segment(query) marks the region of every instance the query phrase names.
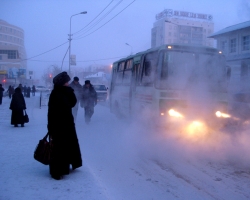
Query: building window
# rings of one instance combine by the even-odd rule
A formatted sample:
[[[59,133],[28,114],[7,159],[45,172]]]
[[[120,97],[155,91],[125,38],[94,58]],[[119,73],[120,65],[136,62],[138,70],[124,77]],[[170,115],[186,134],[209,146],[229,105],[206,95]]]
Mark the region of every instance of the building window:
[[[236,38],[232,39],[230,41],[230,53],[232,53],[236,52]]]
[[[227,51],[227,41],[222,41],[221,44],[221,50],[226,53]]]
[[[242,45],[242,50],[245,51],[250,50],[250,35],[246,36],[243,36],[242,41],[243,42]]]
[[[0,60],[2,60],[2,55],[0,55]]]

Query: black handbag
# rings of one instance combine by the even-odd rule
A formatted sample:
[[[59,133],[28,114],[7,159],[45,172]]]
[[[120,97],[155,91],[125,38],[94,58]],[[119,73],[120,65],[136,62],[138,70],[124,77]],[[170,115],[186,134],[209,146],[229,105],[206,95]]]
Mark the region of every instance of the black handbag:
[[[23,112],[25,112],[24,115],[24,123],[28,123],[29,122],[29,118],[26,112],[26,110]]]
[[[39,162],[40,162],[45,165],[48,165],[50,162],[51,146],[50,142],[47,139],[49,134],[47,133],[43,139],[41,140],[39,140],[39,142],[34,152],[34,159],[38,161]]]

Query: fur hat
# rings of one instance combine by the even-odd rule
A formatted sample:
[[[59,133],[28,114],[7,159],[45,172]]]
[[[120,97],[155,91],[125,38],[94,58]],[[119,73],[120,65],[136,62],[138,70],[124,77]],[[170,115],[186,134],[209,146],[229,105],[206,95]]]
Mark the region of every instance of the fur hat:
[[[70,77],[69,76],[67,73],[68,72],[62,72],[60,73],[53,78],[53,81],[54,85],[62,86],[66,83],[70,81]]]
[[[78,82],[79,80],[79,78],[78,77],[74,77],[74,79],[73,80]]]
[[[86,84],[90,84],[90,80],[86,80],[85,83]]]

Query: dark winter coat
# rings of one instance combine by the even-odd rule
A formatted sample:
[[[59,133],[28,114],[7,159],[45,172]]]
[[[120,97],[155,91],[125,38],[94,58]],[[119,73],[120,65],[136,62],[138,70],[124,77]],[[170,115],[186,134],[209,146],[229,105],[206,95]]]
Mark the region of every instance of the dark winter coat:
[[[31,89],[30,87],[27,87],[27,90],[26,97],[30,98],[28,97],[30,97]]]
[[[14,92],[14,88],[11,86],[10,85],[7,91],[9,94],[10,97]]]
[[[22,93],[20,88],[18,86],[15,90],[14,95],[13,93],[11,101],[10,106],[11,111],[12,109],[11,122],[12,125],[17,124],[24,124],[24,113],[23,113],[26,108],[26,105],[23,94]]]
[[[52,155],[50,165],[50,174],[53,176],[60,176],[69,173],[69,167],[71,163],[73,169],[77,168],[82,166],[82,162],[80,149],[76,132],[75,128],[74,119],[72,113],[72,107],[74,107],[77,101],[76,97],[72,88],[65,86],[55,86],[51,93],[49,98],[48,109],[48,130],[49,134],[52,139],[53,148],[52,149]]]
[[[3,93],[5,89],[1,86],[0,87],[0,97],[3,97]]]
[[[35,93],[36,91],[34,84],[32,87],[32,93]]]
[[[76,82],[72,81],[69,86],[73,89],[74,89],[74,92],[76,96],[77,100],[80,100],[82,95],[82,86],[79,82],[75,83]]]
[[[83,87],[81,102],[81,107],[94,107],[97,103],[97,94],[93,86],[90,83],[89,89],[85,84]]]

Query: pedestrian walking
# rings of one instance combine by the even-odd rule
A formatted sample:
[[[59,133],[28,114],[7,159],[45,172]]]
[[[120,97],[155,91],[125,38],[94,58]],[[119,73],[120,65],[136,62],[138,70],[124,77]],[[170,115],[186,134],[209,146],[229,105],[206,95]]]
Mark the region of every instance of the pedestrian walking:
[[[25,84],[23,88],[23,94],[25,98],[27,95],[27,88]]]
[[[11,124],[15,126],[13,127],[18,127],[18,124],[21,124],[21,127],[24,127],[24,110],[26,109],[26,105],[24,97],[19,86],[15,90],[14,95],[13,93],[10,105],[10,109],[12,110],[11,120]]]
[[[90,80],[86,80],[85,82],[85,86],[84,84],[83,89],[81,101],[81,107],[84,107],[85,117],[85,122],[88,124],[91,120],[91,118],[94,113],[94,108],[97,103],[97,94],[94,88],[90,82]]]
[[[14,92],[14,88],[10,85],[8,88],[8,90],[7,90],[9,98],[11,99],[12,96]]]
[[[2,84],[0,84],[0,106],[2,103],[3,93],[5,90],[2,86]]]
[[[57,180],[63,179],[63,175],[69,174],[70,166],[71,165],[73,170],[77,168],[82,166],[82,161],[80,149],[76,132],[73,115],[72,114],[72,109],[75,105],[77,101],[76,97],[73,90],[69,85],[70,78],[66,72],[62,72],[53,78],[54,87],[51,93],[49,98],[48,109],[48,132],[53,146],[51,154],[51,158],[49,166],[51,177]]]
[[[20,85],[18,86],[21,90],[22,94],[23,92],[23,88],[22,84],[18,84]]]
[[[28,98],[30,98],[31,88],[30,86],[27,87],[26,96]]]
[[[32,95],[35,96],[36,89],[34,84],[32,87]]]
[[[82,86],[79,82],[79,78],[78,77],[74,77],[73,81],[70,83],[70,87],[73,89],[77,99],[77,101],[76,105],[72,108],[72,112],[74,119],[74,121],[76,121],[77,113],[79,105],[80,99],[81,99],[82,91]]]

